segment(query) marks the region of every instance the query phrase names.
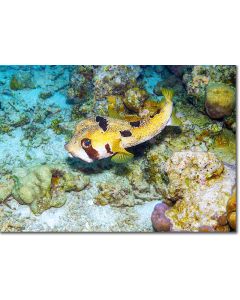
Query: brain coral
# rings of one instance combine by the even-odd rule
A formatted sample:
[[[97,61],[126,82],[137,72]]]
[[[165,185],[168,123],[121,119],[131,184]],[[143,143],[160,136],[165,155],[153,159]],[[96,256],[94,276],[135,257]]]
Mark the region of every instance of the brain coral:
[[[206,92],[206,99],[205,104],[206,110],[208,114],[211,118],[216,119],[222,118],[226,116],[230,116],[234,108],[235,100],[235,89],[225,84],[217,83],[212,83],[208,85]]]

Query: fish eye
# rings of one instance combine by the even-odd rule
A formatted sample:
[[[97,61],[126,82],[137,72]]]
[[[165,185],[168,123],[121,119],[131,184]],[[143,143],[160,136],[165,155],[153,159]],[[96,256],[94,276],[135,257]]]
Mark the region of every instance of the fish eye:
[[[83,139],[81,142],[83,148],[89,148],[91,145],[91,140],[86,138],[87,139]]]

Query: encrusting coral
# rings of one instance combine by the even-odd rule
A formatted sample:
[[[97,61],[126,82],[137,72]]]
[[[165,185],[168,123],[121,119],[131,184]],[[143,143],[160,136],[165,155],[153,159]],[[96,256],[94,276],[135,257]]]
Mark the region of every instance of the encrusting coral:
[[[162,218],[163,214],[171,221],[171,231],[208,231],[218,231],[218,218],[226,212],[226,206],[234,181],[234,171],[221,163],[214,154],[207,152],[199,152],[183,151],[175,153],[167,160],[165,170],[167,178],[167,182],[162,191],[164,202],[171,207],[163,212],[158,216]]]
[[[86,187],[89,182],[89,178],[81,174],[72,172],[65,167],[57,166],[42,165],[38,166],[25,169],[21,168],[15,170],[13,178],[14,178],[15,183],[12,190],[12,196],[21,204],[28,204],[34,214],[40,214],[51,207],[60,207],[65,204],[66,200],[65,192],[74,191],[80,191]]]

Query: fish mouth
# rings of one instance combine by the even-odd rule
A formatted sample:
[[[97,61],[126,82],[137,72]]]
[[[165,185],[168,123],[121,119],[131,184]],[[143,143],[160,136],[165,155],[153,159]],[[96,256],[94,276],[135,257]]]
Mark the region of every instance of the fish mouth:
[[[68,152],[68,156],[71,158],[75,157],[73,156],[75,155],[71,152],[69,148],[70,148],[68,143],[64,145],[65,150]]]
[[[89,158],[85,151],[84,151],[80,149],[73,149],[71,145],[71,144],[68,143],[64,145],[65,150],[67,151],[70,158],[76,158],[80,159],[80,160],[88,163],[92,163],[94,161],[90,158]]]
[[[67,150],[69,153],[69,144],[67,142],[64,146],[65,150]]]

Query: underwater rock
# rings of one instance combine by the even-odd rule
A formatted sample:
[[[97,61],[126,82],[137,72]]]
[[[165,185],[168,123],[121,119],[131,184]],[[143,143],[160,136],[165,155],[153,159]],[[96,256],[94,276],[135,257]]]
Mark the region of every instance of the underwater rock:
[[[105,205],[110,204],[113,206],[120,207],[129,206],[133,206],[138,203],[136,203],[134,196],[132,192],[131,187],[128,182],[120,182],[116,183],[101,183],[98,185],[99,193],[95,198],[95,203],[99,205]]]
[[[88,100],[93,97],[93,85],[92,81],[93,77],[93,73],[94,67],[92,66],[76,66],[73,71],[70,77],[70,83],[68,91],[68,99],[74,102],[75,103],[83,103],[83,102]]]
[[[144,160],[137,160],[139,161],[130,162],[128,165],[128,172],[127,176],[133,188],[135,194],[138,193],[150,193],[150,186],[145,177],[145,173],[142,171],[144,167]]]
[[[139,112],[141,109],[144,103],[144,102],[148,97],[148,95],[146,91],[137,87],[136,87],[126,91],[125,96],[124,98],[123,96],[123,102],[129,110],[133,111],[134,112]]]
[[[94,100],[93,85],[93,74],[94,66],[76,66],[71,74],[69,87],[67,93],[67,98],[70,103],[75,104],[72,106],[71,119],[74,120],[80,120],[84,116],[91,116],[93,112],[94,103],[93,98]]]
[[[123,95],[127,90],[132,88],[137,87],[136,81],[140,74],[141,70],[140,66],[112,65],[107,66],[100,66],[94,70],[94,95],[96,100],[99,100],[108,96],[115,95]]]
[[[148,201],[159,199],[159,195],[155,191],[154,187],[149,184],[144,177],[141,164],[144,161],[139,161],[141,162],[130,163],[128,167],[123,171],[121,167],[119,166],[116,167],[116,172],[124,173],[124,176],[115,175],[111,181],[112,182],[101,182],[98,186],[99,192],[95,198],[95,203],[99,205],[105,205],[109,204],[114,207],[130,207],[134,206],[138,204],[142,204]]]
[[[189,189],[194,188],[197,184],[204,185],[208,182],[207,181],[222,174],[224,167],[223,163],[212,153],[206,152],[201,152],[184,151],[180,152],[175,152],[166,163],[166,167],[165,170],[167,174],[169,182],[167,190],[167,198],[172,201],[175,202],[183,198],[186,193],[188,193]]]
[[[165,167],[167,159],[169,158],[172,153],[172,152],[166,145],[162,143],[162,144],[155,146],[154,148],[147,152],[147,166],[145,172],[147,173],[148,177],[148,182],[152,183],[158,193],[162,194],[165,189],[166,189],[166,185],[168,181],[168,179],[165,172]]]
[[[202,66],[207,69],[212,82],[220,82],[234,86],[236,86],[236,83],[237,69],[235,65],[213,65],[209,66]]]
[[[24,221],[20,221],[16,218],[17,219],[12,218],[12,211],[6,206],[1,206],[0,209],[0,232],[21,232],[24,227]],[[6,209],[7,207],[7,211]]]
[[[207,152],[182,151],[175,153],[167,160],[165,170],[167,176],[168,182],[162,192],[164,197],[164,202],[173,205],[165,214],[170,220],[172,224],[172,231],[202,231],[201,226],[209,226],[214,228],[219,225],[216,216],[222,216],[226,211],[226,207],[230,192],[235,182],[235,171],[223,165],[214,154]]]
[[[29,72],[23,72],[21,71],[12,76],[11,80],[10,81],[10,87],[12,90],[16,90],[31,89],[35,88],[35,85],[32,79],[32,74]]]
[[[232,113],[234,108],[235,102],[235,92],[233,88],[225,84],[217,83],[213,83],[209,84],[206,90],[206,98],[205,105],[207,113],[211,118],[216,119],[222,118],[226,116],[230,116]]]
[[[14,183],[13,180],[9,179],[10,180],[1,180],[0,185],[0,203],[1,203],[8,199],[11,195]]]
[[[169,232],[171,229],[172,225],[170,219],[166,217],[165,212],[170,208],[167,204],[163,203],[158,203],[154,208],[151,217],[152,224],[154,229],[159,232]]]
[[[12,195],[20,204],[28,204],[34,214],[40,214],[51,207],[60,207],[65,204],[66,200],[65,192],[74,191],[80,191],[86,187],[89,182],[89,178],[81,174],[72,172],[65,167],[44,165],[39,165],[39,166],[28,168],[20,168],[15,171],[13,176],[15,183],[13,188]]]
[[[227,204],[227,220],[231,228],[235,231],[236,231],[236,221],[237,217],[236,212],[236,205],[237,207],[236,200],[236,187],[235,189],[234,187],[233,192]]]

